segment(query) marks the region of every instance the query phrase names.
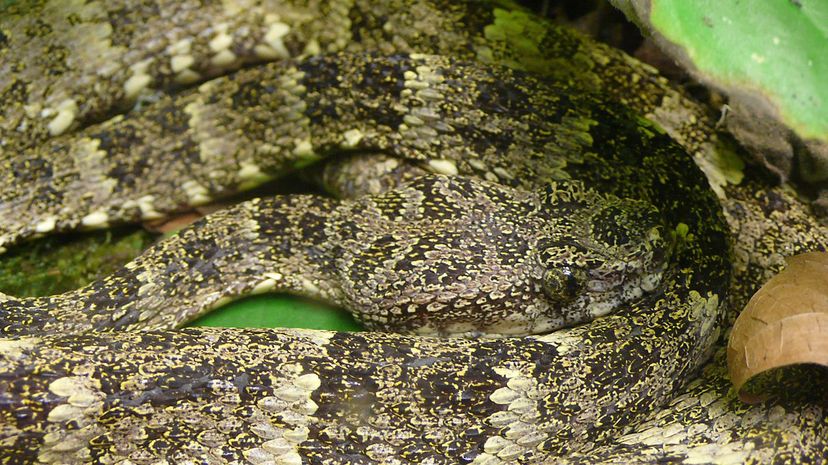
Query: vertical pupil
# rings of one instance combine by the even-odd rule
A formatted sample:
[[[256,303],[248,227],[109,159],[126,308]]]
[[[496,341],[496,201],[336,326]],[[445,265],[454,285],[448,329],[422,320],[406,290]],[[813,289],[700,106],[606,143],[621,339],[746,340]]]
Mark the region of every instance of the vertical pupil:
[[[577,293],[579,286],[578,282],[571,270],[567,269],[563,272],[566,277],[566,294],[569,296],[573,296]]]
[[[544,285],[546,293],[551,297],[557,299],[562,299],[566,301],[570,300],[576,296],[581,287],[581,284],[578,278],[578,272],[569,267],[562,267],[548,271],[544,279],[545,283]]]

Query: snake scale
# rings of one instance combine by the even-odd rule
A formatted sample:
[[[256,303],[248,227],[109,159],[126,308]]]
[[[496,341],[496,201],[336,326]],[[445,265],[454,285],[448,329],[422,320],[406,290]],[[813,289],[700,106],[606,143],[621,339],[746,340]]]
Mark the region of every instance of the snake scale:
[[[719,167],[722,149],[709,114],[651,70],[625,55],[540,20],[507,2],[444,2],[439,0],[243,2],[103,2],[97,1],[11,2],[0,21],[0,101],[3,107],[0,240],[5,248],[41,234],[154,218],[242,190],[338,153],[322,175],[333,190],[357,198],[340,200],[304,195],[249,201],[205,218],[149,251],[112,276],[65,295],[27,299],[3,298],[0,314],[0,457],[4,463],[800,463],[828,458],[826,411],[788,378],[785,393],[758,406],[742,405],[730,391],[723,369],[723,332],[749,296],[791,253],[825,248],[825,231],[795,197],[748,170],[740,185],[728,184]],[[405,330],[444,333],[543,333],[502,339],[442,339],[380,332],[352,334],[302,330],[172,328],[236,295],[280,289],[349,306],[367,325],[382,329],[393,314]]]

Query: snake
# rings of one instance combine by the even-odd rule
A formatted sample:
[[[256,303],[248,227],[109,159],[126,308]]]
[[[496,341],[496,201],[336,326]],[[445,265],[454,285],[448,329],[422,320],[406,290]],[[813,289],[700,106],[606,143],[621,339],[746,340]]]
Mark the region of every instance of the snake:
[[[748,169],[737,185],[722,168],[722,149],[709,114],[652,70],[623,54],[552,25],[507,2],[404,1],[282,2],[240,5],[233,2],[35,2],[8,6],[0,26],[3,190],[0,194],[4,248],[40,235],[160,217],[226,196],[331,157],[320,176],[342,199],[303,195],[251,200],[209,216],[157,245],[107,278],[66,294],[25,299],[3,296],[0,305],[0,456],[5,463],[796,463],[826,457],[826,411],[790,378],[780,380],[787,392],[758,406],[740,404],[723,373],[724,333],[740,304],[794,252],[825,248],[825,231],[795,196]],[[307,295],[347,307],[376,332],[348,333],[291,329],[174,328],[239,295],[275,290]],[[407,334],[386,332],[393,316]],[[436,338],[448,334],[499,338]]]

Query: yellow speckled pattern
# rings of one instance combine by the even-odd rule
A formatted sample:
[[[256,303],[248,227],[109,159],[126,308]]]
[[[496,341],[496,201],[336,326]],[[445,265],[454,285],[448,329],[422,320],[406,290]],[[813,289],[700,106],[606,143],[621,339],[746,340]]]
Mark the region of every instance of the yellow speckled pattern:
[[[303,195],[250,201],[210,216],[155,247],[114,275],[70,294],[32,299],[0,298],[0,463],[252,463],[256,464],[343,463],[817,463],[828,458],[828,414],[792,377],[782,395],[761,405],[743,406],[731,392],[724,372],[722,334],[748,296],[794,252],[826,248],[826,232],[795,197],[747,172],[741,185],[728,185],[710,115],[652,70],[623,54],[546,23],[506,2],[421,0],[277,1],[52,1],[9,1],[0,19],[0,249],[42,234],[156,218],[244,190],[347,150],[360,153],[324,167],[324,182],[342,195],[375,194],[342,201]],[[492,340],[442,339],[385,333],[346,334],[299,330],[173,329],[179,324],[238,295],[276,289],[312,296],[348,306],[370,325],[384,329],[393,316],[407,332],[542,332],[561,325],[582,324],[546,334]],[[663,133],[657,123],[687,150],[708,177]]]

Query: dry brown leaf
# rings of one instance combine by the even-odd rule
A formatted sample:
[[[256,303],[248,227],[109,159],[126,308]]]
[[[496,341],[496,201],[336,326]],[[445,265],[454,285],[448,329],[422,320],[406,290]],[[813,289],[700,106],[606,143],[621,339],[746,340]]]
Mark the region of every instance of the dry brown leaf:
[[[812,252],[788,258],[786,268],[766,283],[751,299],[734,324],[728,344],[728,366],[731,379],[742,400],[749,400],[750,394],[740,392],[745,382],[755,375],[773,369],[796,364],[819,364],[828,367],[828,252]]]

